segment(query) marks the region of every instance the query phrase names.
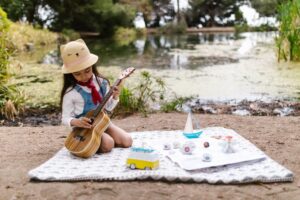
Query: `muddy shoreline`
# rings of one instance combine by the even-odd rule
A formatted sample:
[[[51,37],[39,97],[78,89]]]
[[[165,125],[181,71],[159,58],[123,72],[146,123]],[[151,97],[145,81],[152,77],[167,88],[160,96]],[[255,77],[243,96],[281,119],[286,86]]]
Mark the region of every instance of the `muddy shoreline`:
[[[185,103],[181,108],[178,108],[178,112],[186,112],[186,108],[191,108],[193,113],[204,114],[221,115],[225,114],[228,115],[251,116],[300,116],[300,102],[282,101],[279,100],[270,102],[256,101],[251,101],[245,100],[238,102],[218,102],[208,101],[202,102],[199,100],[194,100]],[[49,125],[53,126],[57,126],[61,125],[61,111],[59,107],[53,107],[41,108],[28,108],[17,117],[13,120],[6,119],[2,116],[0,116],[0,126],[20,127],[25,126],[33,126],[33,127]],[[116,116],[114,117],[120,119],[125,118],[122,116]],[[159,111],[151,111],[154,112],[161,112]]]

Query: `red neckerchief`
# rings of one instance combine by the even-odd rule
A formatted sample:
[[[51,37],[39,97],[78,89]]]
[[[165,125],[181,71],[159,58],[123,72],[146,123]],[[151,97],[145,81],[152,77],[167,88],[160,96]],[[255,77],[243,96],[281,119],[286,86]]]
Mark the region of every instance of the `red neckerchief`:
[[[98,92],[93,82],[93,76],[86,82],[77,81],[77,82],[79,85],[89,87],[87,88],[91,89],[91,92],[93,103],[96,105],[98,101],[100,104],[101,100],[101,97]]]

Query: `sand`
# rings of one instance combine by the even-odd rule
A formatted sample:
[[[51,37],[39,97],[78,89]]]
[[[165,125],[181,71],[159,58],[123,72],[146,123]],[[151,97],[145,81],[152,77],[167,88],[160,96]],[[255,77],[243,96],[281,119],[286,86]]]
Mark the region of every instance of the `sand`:
[[[193,183],[184,183],[152,181],[113,182],[109,181],[105,182],[95,182],[91,181],[81,182],[31,182],[27,175],[28,171],[38,166],[53,156],[57,151],[63,147],[65,137],[68,133],[67,129],[62,126],[24,127],[0,127],[0,142],[1,146],[0,163],[0,200],[27,199],[33,200],[36,199],[90,199],[165,199],[239,199],[300,199],[300,181],[299,177],[300,173],[300,117],[270,117],[266,116],[258,117],[251,116],[217,115],[195,115],[201,122],[202,127],[222,126],[226,128],[231,128],[253,143],[273,159],[295,173],[295,180],[291,183],[283,183],[263,184],[259,183],[240,185],[211,185],[204,183],[199,184]],[[186,114],[174,113],[155,113],[146,118],[136,115],[120,119],[113,119],[114,123],[128,131],[171,130],[183,129],[186,118]]]

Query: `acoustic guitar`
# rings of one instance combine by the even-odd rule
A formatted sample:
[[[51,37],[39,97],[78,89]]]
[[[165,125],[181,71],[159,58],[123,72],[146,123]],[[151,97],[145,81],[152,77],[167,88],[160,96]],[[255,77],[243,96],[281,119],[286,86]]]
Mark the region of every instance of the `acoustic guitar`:
[[[96,153],[99,148],[101,144],[101,137],[103,133],[109,125],[110,119],[103,109],[108,100],[112,96],[114,87],[118,86],[121,82],[124,79],[134,72],[135,68],[131,67],[123,71],[122,73],[105,96],[103,100],[96,109],[88,112],[85,117],[91,119],[92,128],[90,129],[83,128],[77,127],[73,128],[73,129],[66,139],[65,143],[65,147],[74,155],[79,157],[86,158],[90,157]]]

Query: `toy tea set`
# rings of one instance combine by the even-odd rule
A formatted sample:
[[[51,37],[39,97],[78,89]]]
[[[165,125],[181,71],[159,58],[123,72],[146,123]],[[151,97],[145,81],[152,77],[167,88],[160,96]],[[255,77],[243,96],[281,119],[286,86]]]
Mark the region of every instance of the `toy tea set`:
[[[159,167],[159,154],[167,157],[172,161],[178,164],[182,168],[186,170],[194,170],[231,164],[258,159],[257,155],[249,155],[241,151],[237,151],[238,147],[238,144],[235,138],[231,135],[225,135],[221,133],[218,135],[214,135],[206,134],[206,129],[198,130],[193,130],[193,120],[192,113],[189,112],[184,130],[180,136],[175,138],[171,138],[167,141],[155,141],[151,147],[144,144],[140,146],[131,148],[126,163],[127,167],[131,169],[141,169],[152,170]]]

